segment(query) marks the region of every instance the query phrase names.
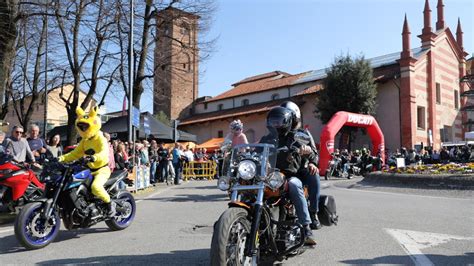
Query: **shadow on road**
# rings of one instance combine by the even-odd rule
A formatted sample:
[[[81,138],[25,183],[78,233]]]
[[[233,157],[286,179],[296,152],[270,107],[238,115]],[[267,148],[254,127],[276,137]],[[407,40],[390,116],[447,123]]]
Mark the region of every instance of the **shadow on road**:
[[[80,229],[71,231],[67,231],[61,230],[53,243],[61,242],[75,238],[79,238],[82,235],[96,233],[103,233],[114,232],[106,228],[90,228],[86,229]],[[24,247],[20,245],[12,231],[12,234],[4,237],[0,237],[0,254],[5,254],[12,253],[28,251]]]
[[[210,189],[218,191],[217,185],[212,185],[208,186],[202,186],[192,187],[192,188],[187,186],[183,187],[176,187],[173,189],[200,189],[198,190],[205,189]]]
[[[371,259],[359,259],[339,261],[342,263],[353,265],[368,265],[385,264],[398,265],[410,263],[410,264],[414,264],[409,255],[405,255],[403,256],[386,256],[378,257]],[[430,261],[436,265],[466,265],[474,263],[474,253],[465,253],[465,255],[448,256],[444,255],[428,254],[424,254]]]
[[[85,258],[76,258],[52,260],[37,262],[38,265],[61,264],[70,264],[74,265],[81,264],[98,264],[117,265],[115,264],[124,265],[210,265],[209,256],[209,249],[197,249],[195,250],[177,251],[173,251],[169,253],[161,253],[142,255],[131,255],[109,256],[105,256]]]
[[[150,201],[150,200],[154,201],[171,202],[209,202],[222,201],[229,200],[229,198],[227,194],[211,194],[207,195],[187,194],[179,194],[172,197],[149,198],[144,200]]]

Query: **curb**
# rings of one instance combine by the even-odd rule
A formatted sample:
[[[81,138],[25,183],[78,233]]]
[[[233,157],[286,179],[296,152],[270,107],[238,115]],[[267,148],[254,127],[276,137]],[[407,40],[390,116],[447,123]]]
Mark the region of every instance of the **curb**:
[[[374,172],[367,175],[363,180],[366,181],[372,181],[388,183],[400,183],[408,185],[412,185],[414,184],[421,185],[425,185],[431,187],[436,187],[434,186],[462,189],[474,189],[474,175],[445,174],[431,175],[420,175],[400,174],[390,173]]]

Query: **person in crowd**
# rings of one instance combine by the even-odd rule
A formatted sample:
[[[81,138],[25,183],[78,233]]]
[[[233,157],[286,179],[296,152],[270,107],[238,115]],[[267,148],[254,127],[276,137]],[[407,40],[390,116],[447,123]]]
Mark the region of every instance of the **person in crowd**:
[[[115,169],[118,170],[123,170],[127,169],[127,163],[126,165],[127,160],[125,158],[125,147],[124,143],[119,143],[121,144],[118,144],[116,152],[114,153]]]
[[[35,162],[35,157],[26,139],[22,137],[24,131],[23,127],[19,125],[15,125],[12,129],[10,137],[4,139],[2,145],[5,151],[13,156],[14,160],[18,162],[27,162],[27,158],[29,162]]]
[[[114,149],[111,142],[111,137],[109,133],[105,132],[103,132],[103,134],[107,141],[109,149],[109,155],[108,153],[109,159],[109,165],[108,163],[111,172],[113,172],[115,169]]]
[[[49,145],[47,145],[47,149],[51,154],[54,158],[57,158],[63,154],[62,148],[60,144],[60,136],[61,135],[57,134],[52,136],[51,137],[49,141]]]
[[[38,125],[34,124],[33,123],[30,127],[29,133],[29,137],[27,140],[31,150],[33,152],[36,161],[40,160],[40,158],[44,157],[47,151],[47,145],[44,139],[39,136],[40,130]]]
[[[438,150],[434,150],[431,156],[431,159],[432,163],[436,164],[440,162],[440,154],[436,151]]]
[[[187,145],[186,147],[186,151],[185,149],[184,154],[186,158],[187,162],[191,162],[194,161],[194,154],[190,147],[190,145]]]
[[[167,179],[169,173],[168,169],[169,155],[169,151],[166,147],[165,148],[163,143],[160,143],[159,146],[158,150],[159,162],[158,166],[159,178],[160,182],[165,182]]]
[[[442,147],[440,152],[439,154],[440,158],[439,158],[443,164],[446,163],[448,163],[450,159],[449,154],[449,153],[445,147]]]
[[[224,143],[228,142],[232,143],[230,147],[233,147],[240,144],[248,144],[248,141],[246,136],[243,132],[243,123],[239,120],[233,120],[229,125],[230,132],[227,134],[225,138]]]
[[[157,140],[151,140],[151,144],[149,148],[150,169],[150,182],[151,184],[155,184],[156,182],[157,171],[158,161],[158,145],[156,141]]]
[[[180,144],[176,142],[172,151],[172,163],[174,168],[175,174],[175,178],[174,183],[175,185],[179,185],[181,182],[182,162],[182,158],[184,155],[181,150],[180,148]]]

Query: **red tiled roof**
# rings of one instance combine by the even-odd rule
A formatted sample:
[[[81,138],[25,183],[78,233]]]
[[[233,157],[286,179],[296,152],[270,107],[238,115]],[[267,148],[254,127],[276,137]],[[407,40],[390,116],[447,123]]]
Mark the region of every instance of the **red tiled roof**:
[[[295,102],[300,105],[298,102],[299,96],[315,93],[321,89],[321,85],[316,85],[308,88],[302,91],[293,97],[270,101],[244,106],[212,112],[199,114],[189,117],[181,121],[179,125],[188,125],[197,123],[210,121],[223,119],[236,117],[244,115],[254,114],[268,111],[272,108],[279,105],[285,101],[291,100]],[[301,102],[302,105],[305,102]]]
[[[266,78],[257,80],[252,82],[248,81],[244,83],[241,82],[237,83],[238,85],[231,89],[221,94],[206,101],[206,102],[210,102],[232,97],[249,94],[265,91],[277,88],[291,85],[297,80],[305,75],[306,75],[306,71],[305,73],[295,74],[297,75],[286,76],[276,79]]]

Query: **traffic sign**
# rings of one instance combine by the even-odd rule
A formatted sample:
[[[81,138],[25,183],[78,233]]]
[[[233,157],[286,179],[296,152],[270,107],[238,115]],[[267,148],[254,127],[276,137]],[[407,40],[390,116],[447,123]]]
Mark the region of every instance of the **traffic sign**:
[[[138,128],[140,127],[140,110],[137,108],[133,106],[132,109],[132,125]]]

